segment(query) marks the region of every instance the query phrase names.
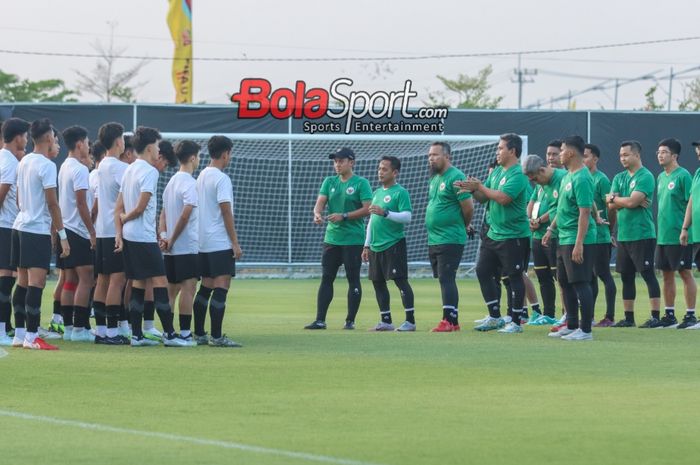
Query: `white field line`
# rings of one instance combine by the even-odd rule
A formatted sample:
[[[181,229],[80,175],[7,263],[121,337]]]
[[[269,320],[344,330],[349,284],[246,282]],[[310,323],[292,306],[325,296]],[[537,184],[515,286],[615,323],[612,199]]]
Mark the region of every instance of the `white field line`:
[[[372,463],[315,454],[263,447],[234,442],[206,439],[160,432],[139,430],[118,427],[96,423],[91,423],[12,411],[0,409],[0,416],[31,421],[78,428],[94,431],[125,434],[177,442],[184,442],[197,445],[237,450],[266,455],[271,455],[336,465],[380,465]]]

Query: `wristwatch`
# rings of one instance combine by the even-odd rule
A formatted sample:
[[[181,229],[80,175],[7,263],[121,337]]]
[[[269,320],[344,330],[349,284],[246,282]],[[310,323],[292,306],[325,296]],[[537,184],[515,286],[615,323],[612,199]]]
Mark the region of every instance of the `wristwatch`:
[[[386,216],[387,218],[389,214],[389,210],[384,210],[383,216],[386,218]]]
[[[342,218],[344,221],[348,219],[348,213],[343,213],[342,216]]]

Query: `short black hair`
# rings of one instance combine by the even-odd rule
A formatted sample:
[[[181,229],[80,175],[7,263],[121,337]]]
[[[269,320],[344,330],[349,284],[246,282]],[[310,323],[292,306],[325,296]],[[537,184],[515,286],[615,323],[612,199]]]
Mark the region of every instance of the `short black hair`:
[[[131,150],[133,150],[132,135],[125,135],[124,138],[124,152]]]
[[[137,154],[142,154],[148,145],[153,144],[161,140],[161,135],[157,129],[143,126],[136,127],[132,140],[132,142],[135,150]]]
[[[397,157],[393,156],[382,156],[381,160],[384,161],[389,161],[392,170],[400,171],[401,166],[401,162],[400,161]]]
[[[674,138],[665,138],[658,143],[658,147],[664,146],[669,148],[672,154],[680,155],[681,149],[681,142]]]
[[[522,152],[522,138],[518,135],[514,133],[507,133],[500,136],[500,140],[505,141],[507,145],[507,149],[512,150],[510,149],[515,149],[515,153],[517,158],[519,158]]]
[[[200,145],[195,142],[191,140],[182,140],[176,144],[175,149],[175,155],[181,164],[187,163],[192,156],[198,154],[201,149]]]
[[[98,140],[98,141],[93,142],[91,148],[91,154],[95,162],[97,162],[101,161],[105,154],[107,150],[102,143]]]
[[[167,161],[168,166],[172,168],[176,167],[178,163],[172,143],[166,140],[161,140],[159,143],[159,152]]]
[[[32,122],[30,129],[30,134],[33,140],[36,141],[38,140],[46,134],[53,131],[54,129],[51,122],[48,118],[42,118]]]
[[[66,145],[69,151],[74,150],[76,146],[79,141],[84,140],[88,137],[88,130],[81,126],[76,125],[65,129],[62,133],[63,138]]]
[[[30,123],[20,118],[10,118],[3,122],[1,131],[4,143],[11,143],[16,136],[24,134],[28,132],[30,127]]]
[[[98,131],[98,140],[104,145],[107,150],[111,149],[117,139],[123,136],[124,132],[124,126],[119,123],[115,122],[111,122],[102,125]]]
[[[631,150],[641,155],[642,151],[642,148],[641,143],[635,140],[625,140],[620,144],[620,148],[627,147],[628,145],[631,149]]]
[[[562,144],[564,144],[568,147],[575,148],[579,156],[582,156],[585,148],[585,143],[582,137],[578,135],[573,135],[565,137],[562,141]]]
[[[449,143],[441,141],[436,141],[432,143],[431,142],[431,146],[439,146],[441,147],[444,154],[448,156],[451,156],[451,147]]]
[[[547,147],[555,147],[560,148],[563,142],[562,140],[558,139],[554,139],[549,142],[548,141]]]
[[[233,143],[228,137],[216,135],[211,137],[207,143],[207,146],[209,154],[212,159],[220,159],[225,152],[233,150]]]
[[[589,149],[592,154],[598,158],[600,158],[600,154],[601,154],[600,150],[598,146],[594,144],[587,143],[586,145],[585,143],[584,149]]]

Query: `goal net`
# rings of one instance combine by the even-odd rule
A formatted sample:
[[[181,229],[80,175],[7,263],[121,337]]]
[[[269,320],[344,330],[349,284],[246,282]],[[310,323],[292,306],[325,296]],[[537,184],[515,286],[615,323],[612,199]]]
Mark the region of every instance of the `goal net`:
[[[237,231],[244,254],[237,267],[243,276],[284,276],[305,277],[319,274],[323,238],[326,227],[313,224],[313,209],[323,178],[336,174],[328,155],[343,146],[351,147],[356,153],[355,173],[368,179],[373,189],[378,188],[377,169],[379,160],[384,154],[397,156],[403,165],[397,181],[409,191],[413,208],[413,220],[406,228],[408,259],[412,269],[426,271],[428,267],[427,235],[424,223],[429,177],[427,154],[431,142],[435,140],[446,141],[452,146],[452,163],[467,175],[485,179],[489,162],[495,159],[498,136],[442,136],[358,135],[246,134],[221,134],[233,139],[232,161],[225,171],[231,177],[234,193],[234,209]],[[210,162],[205,142],[214,134],[198,133],[164,133],[163,137],[174,144],[183,139],[193,140],[201,145],[200,164],[195,176]],[[463,257],[464,272],[475,263],[479,242],[477,237],[467,242]],[[160,175],[158,194],[159,210],[163,189],[177,169],[169,169]],[[477,233],[483,218],[484,208],[476,202],[473,223]]]

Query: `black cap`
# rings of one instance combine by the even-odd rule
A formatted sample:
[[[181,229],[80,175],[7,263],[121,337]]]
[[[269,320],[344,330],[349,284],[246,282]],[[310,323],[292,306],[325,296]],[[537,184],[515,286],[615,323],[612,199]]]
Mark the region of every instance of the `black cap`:
[[[700,146],[700,140],[698,141],[692,142],[692,146]]]
[[[355,154],[353,150],[349,148],[345,147],[344,147],[337,150],[333,153],[329,155],[329,159],[342,158],[347,158],[351,160],[355,160]]]

